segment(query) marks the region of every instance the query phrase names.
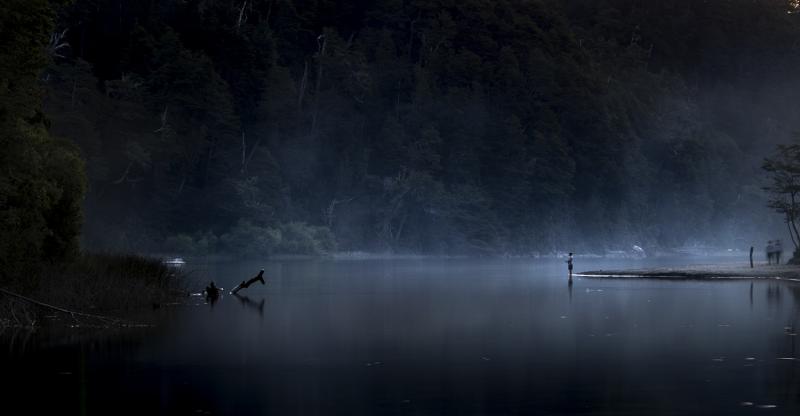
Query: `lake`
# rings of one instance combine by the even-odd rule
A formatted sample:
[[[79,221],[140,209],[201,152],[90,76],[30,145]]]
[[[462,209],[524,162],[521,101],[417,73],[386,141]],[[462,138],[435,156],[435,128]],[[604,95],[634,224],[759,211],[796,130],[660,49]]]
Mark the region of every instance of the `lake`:
[[[795,332],[800,314],[799,286],[771,281],[680,281],[579,278],[568,286],[564,261],[554,259],[408,259],[241,262],[187,265],[198,289],[212,279],[227,290],[265,268],[266,286],[258,283],[240,292],[241,298],[225,295],[213,305],[194,295],[186,306],[160,307],[156,327],[94,331],[72,328],[31,333],[7,331],[3,336],[4,401],[17,414],[262,414],[433,415],[579,414],[583,415],[736,414],[796,415],[800,410],[800,367]],[[732,261],[712,258],[633,260],[577,259],[576,270]]]

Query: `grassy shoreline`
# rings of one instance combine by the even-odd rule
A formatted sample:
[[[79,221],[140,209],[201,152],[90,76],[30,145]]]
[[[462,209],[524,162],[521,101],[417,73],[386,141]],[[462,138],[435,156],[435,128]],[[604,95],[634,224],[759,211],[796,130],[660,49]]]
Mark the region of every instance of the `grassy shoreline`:
[[[179,271],[166,265],[159,259],[133,255],[95,254],[82,254],[78,259],[67,264],[53,264],[43,265],[38,273],[30,277],[28,287],[2,287],[7,291],[14,294],[0,293],[0,327],[34,327],[57,322],[103,326],[133,323],[132,316],[141,317],[141,312],[158,308],[164,304],[174,302],[186,296],[185,281]]]

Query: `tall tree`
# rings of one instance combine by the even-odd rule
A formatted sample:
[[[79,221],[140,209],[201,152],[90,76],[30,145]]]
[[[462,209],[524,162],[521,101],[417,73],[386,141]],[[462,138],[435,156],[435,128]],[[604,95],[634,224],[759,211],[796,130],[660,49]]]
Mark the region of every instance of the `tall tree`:
[[[772,157],[764,159],[763,168],[768,173],[769,185],[764,188],[770,195],[768,203],[770,208],[783,215],[796,252],[800,246],[800,234],[797,223],[800,219],[800,144],[779,145],[776,154]]]
[[[3,231],[0,240],[0,280],[6,282],[12,279],[28,279],[27,273],[43,260],[68,260],[77,254],[81,219],[81,207],[84,190],[83,164],[74,146],[68,142],[51,138],[47,131],[47,122],[42,110],[42,92],[40,76],[44,67],[59,49],[53,23],[54,14],[50,2],[43,0],[11,0],[0,3],[0,149],[0,222]]]

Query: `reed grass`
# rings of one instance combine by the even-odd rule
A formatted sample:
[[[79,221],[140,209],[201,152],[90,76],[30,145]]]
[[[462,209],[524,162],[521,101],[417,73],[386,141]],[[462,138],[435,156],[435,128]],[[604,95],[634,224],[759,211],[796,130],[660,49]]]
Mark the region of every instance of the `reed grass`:
[[[94,254],[84,254],[71,263],[44,265],[38,275],[29,277],[36,280],[36,286],[23,295],[49,305],[85,314],[106,315],[122,319],[144,309],[158,308],[163,304],[177,301],[187,293],[181,271],[163,264],[162,260],[134,255]],[[0,294],[0,326],[35,326],[44,315],[53,314],[51,310]]]

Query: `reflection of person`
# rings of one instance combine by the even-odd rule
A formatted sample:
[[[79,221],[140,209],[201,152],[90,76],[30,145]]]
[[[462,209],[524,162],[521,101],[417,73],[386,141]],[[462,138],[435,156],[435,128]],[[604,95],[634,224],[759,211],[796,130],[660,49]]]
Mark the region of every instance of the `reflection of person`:
[[[568,291],[569,301],[570,305],[572,303],[573,295],[573,285],[572,280],[569,280],[568,283]]]
[[[767,244],[766,248],[766,252],[768,263],[769,264],[773,263],[772,262],[773,257],[774,253],[774,248],[773,243],[770,239]]]
[[[780,264],[782,253],[782,244],[781,240],[776,240],[773,247],[774,249],[774,254],[776,262],[776,264]]]
[[[573,253],[570,252],[567,260],[566,261],[566,262],[568,266],[569,277],[570,281],[572,279],[573,265]]]

